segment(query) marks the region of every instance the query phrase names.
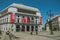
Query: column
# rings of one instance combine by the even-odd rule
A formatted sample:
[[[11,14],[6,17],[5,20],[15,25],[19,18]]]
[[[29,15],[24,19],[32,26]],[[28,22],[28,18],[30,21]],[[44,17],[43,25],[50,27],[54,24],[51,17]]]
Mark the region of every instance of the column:
[[[16,32],[16,24],[12,24],[15,25],[13,27],[13,31]]]
[[[36,20],[34,16],[34,24],[36,24]]]
[[[21,24],[20,27],[20,31],[21,33],[22,26]]]
[[[35,31],[35,25],[34,27],[34,33]]]
[[[31,16],[30,18],[30,24],[31,22]]]
[[[31,32],[31,24],[30,27],[29,31]]]
[[[25,31],[26,33],[27,26],[25,24]]]
[[[42,25],[40,25],[39,24],[38,29],[39,32],[42,31]]]
[[[21,15],[19,18],[19,23],[21,23]]]
[[[40,33],[40,29],[41,30],[39,26],[41,25],[38,26],[38,30]]]

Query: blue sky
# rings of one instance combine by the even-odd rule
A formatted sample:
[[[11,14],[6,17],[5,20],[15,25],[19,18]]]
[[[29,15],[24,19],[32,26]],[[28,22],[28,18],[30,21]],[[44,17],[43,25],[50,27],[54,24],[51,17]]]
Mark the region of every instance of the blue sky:
[[[23,4],[34,7],[38,8],[40,10],[43,20],[42,18],[43,24],[44,25],[46,21],[46,20],[48,17],[46,14],[46,12],[50,10],[51,9],[52,9],[52,13],[55,15],[58,15],[60,12],[60,0],[0,0],[0,11],[7,7],[8,6],[13,3],[19,3]]]

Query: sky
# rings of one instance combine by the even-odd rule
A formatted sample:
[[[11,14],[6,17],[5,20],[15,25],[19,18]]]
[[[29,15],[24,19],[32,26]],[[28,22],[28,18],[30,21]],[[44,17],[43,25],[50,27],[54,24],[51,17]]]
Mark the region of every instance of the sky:
[[[0,11],[7,7],[8,6],[13,3],[17,3],[20,4],[20,3],[25,5],[37,8],[40,10],[42,17],[43,26],[46,22],[46,21],[49,17],[46,13],[47,11],[48,13],[50,9],[54,15],[56,15],[60,14],[60,0],[0,0]]]

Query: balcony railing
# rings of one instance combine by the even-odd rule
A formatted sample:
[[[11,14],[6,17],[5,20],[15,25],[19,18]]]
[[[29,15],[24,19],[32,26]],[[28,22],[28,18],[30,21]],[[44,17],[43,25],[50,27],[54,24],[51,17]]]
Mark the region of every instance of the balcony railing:
[[[33,24],[37,24],[38,20],[38,17],[36,20],[34,16],[33,21],[30,16],[30,20],[28,22],[26,19],[26,22],[22,22],[22,16],[19,17],[16,17],[15,19],[15,23],[24,23]]]

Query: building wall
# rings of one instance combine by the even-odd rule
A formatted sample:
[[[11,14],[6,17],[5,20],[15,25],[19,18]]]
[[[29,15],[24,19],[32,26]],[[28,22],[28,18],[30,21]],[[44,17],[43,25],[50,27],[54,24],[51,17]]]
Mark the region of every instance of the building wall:
[[[15,8],[15,7],[10,7],[8,8],[8,12],[12,12],[12,14],[16,14],[17,13],[18,15],[12,15],[13,17],[12,18],[10,14],[7,13],[6,14],[8,14],[8,15],[6,15],[0,18],[0,23],[2,23],[2,24],[0,24],[1,27],[2,27],[2,30],[7,31],[10,30],[10,31],[16,31],[16,24],[22,23],[19,25],[24,24],[22,21],[22,17],[24,16],[27,19],[28,17],[29,16],[30,19],[30,22],[29,22],[30,24],[36,24],[37,25],[38,24],[42,25],[42,20],[41,19],[43,19],[41,18],[41,14],[38,12],[30,10],[30,11],[26,10],[25,9]],[[12,24],[11,19],[14,17],[14,19],[15,20],[14,23]],[[18,12],[20,12],[21,10],[22,14],[24,13],[26,15],[22,15],[20,13],[18,14]],[[28,24],[28,23],[26,19],[26,22],[24,22]],[[38,16],[38,18],[36,19],[36,16]],[[38,28],[38,30],[41,30],[39,29],[40,27]],[[30,14],[30,16],[28,15],[27,14]],[[25,25],[27,26],[26,24]],[[35,25],[32,25],[35,26]],[[17,9],[15,10],[15,9]],[[34,15],[36,15],[34,16]],[[36,21],[36,20],[38,20]],[[26,14],[25,13],[26,13]],[[19,16],[19,17],[18,16]],[[41,18],[41,19],[40,18]],[[18,21],[19,20],[19,21]]]
[[[52,20],[52,25],[53,29],[59,30],[59,28],[58,17]]]
[[[13,26],[11,22],[10,24],[10,14],[6,15],[0,18],[0,26],[2,27],[2,31],[8,31],[8,30],[12,31],[16,31],[16,24],[13,24]],[[22,19],[23,16],[19,16],[19,17],[16,15],[15,16],[15,23],[17,23],[17,24],[22,23],[23,24],[21,19]],[[29,21],[32,23],[37,25],[36,22],[35,18],[36,19],[33,15],[33,21],[32,18],[31,16],[30,18],[32,21]],[[39,28],[41,27],[39,25],[38,30],[41,30]],[[35,28],[34,25],[32,26]],[[25,17],[27,17],[26,15]],[[37,19],[39,19],[38,17]],[[19,22],[18,21],[19,18]],[[8,19],[7,20],[7,18],[8,18]],[[37,21],[38,23],[38,20]],[[2,23],[2,24],[1,25],[1,23]],[[27,22],[27,24],[28,24],[28,23]],[[22,24],[20,24],[20,25],[21,25]],[[26,26],[27,26],[27,25],[26,24]],[[29,30],[30,30],[30,29],[29,28]],[[35,30],[36,29],[34,29],[34,30]]]
[[[52,27],[54,31],[59,31],[60,29],[60,17],[59,16],[51,20],[52,22]],[[47,23],[46,26],[47,28]]]
[[[6,16],[0,17],[0,23],[5,23],[9,22],[10,18],[9,20],[9,15],[4,15]]]
[[[59,31],[60,29],[60,17],[58,17],[59,27]]]
[[[12,28],[12,24],[2,24],[4,25],[0,25],[2,31],[12,31],[10,32],[14,31],[15,33],[16,29],[15,25],[14,23]]]

